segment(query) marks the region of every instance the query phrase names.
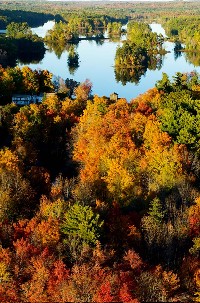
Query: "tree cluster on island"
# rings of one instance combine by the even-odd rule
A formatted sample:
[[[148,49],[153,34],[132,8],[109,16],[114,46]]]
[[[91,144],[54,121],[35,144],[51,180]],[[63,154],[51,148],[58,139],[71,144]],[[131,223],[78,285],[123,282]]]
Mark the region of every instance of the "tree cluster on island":
[[[133,82],[138,83],[142,75],[146,74],[147,68],[151,69],[155,69],[161,67],[162,63],[162,58],[166,52],[162,47],[164,41],[164,37],[160,34],[153,33],[149,25],[142,22],[129,21],[127,28],[127,39],[122,46],[118,46],[115,57],[115,72],[116,80],[122,82],[122,84],[126,84],[128,82]]]

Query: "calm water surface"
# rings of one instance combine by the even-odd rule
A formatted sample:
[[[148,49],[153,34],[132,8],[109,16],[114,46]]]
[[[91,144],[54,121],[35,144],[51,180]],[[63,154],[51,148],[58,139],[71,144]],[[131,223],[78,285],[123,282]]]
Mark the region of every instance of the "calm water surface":
[[[55,23],[54,21],[50,21],[46,22],[43,26],[40,26],[36,28],[32,28],[32,32],[35,34],[36,34],[40,37],[44,38],[48,30],[52,29]]]
[[[108,96],[114,92],[118,93],[120,97],[124,97],[129,101],[142,93],[155,86],[156,81],[161,80],[163,72],[167,73],[170,78],[175,75],[176,72],[190,72],[195,70],[200,74],[200,67],[194,67],[194,65],[187,62],[185,54],[181,53],[176,59],[174,53],[174,43],[170,42],[165,42],[164,47],[168,52],[163,58],[163,63],[161,68],[156,70],[147,70],[146,74],[142,76],[138,84],[132,83],[128,83],[123,86],[121,82],[117,82],[115,78],[114,67],[113,68],[116,49],[123,42],[111,42],[105,39],[102,45],[98,44],[94,41],[88,41],[84,40],[79,42],[77,49],[79,56],[79,61],[80,63],[78,68],[72,75],[69,70],[67,62],[68,56],[68,52],[65,50],[59,58],[52,52],[47,49],[44,57],[42,61],[36,64],[28,64],[33,69],[46,69],[53,73],[55,76],[59,76],[64,79],[71,78],[77,81],[82,82],[88,79],[93,83],[92,93],[101,96]],[[53,21],[49,21],[42,27],[32,30],[40,36],[44,37],[47,30],[53,27],[54,23]],[[165,32],[160,24],[151,24],[152,31],[163,34],[165,37]],[[17,65],[23,66],[22,62]]]

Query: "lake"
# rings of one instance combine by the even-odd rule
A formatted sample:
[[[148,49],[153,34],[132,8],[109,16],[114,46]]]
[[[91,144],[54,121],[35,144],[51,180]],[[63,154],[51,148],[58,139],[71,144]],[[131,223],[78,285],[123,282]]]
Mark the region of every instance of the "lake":
[[[118,46],[122,45],[122,41],[116,42],[112,42],[108,40],[104,40],[101,45],[95,41],[83,40],[77,44],[77,51],[79,55],[79,66],[73,73],[69,70],[67,62],[68,56],[68,51],[64,50],[59,58],[58,58],[54,52],[47,49],[43,59],[38,63],[34,63],[28,64],[28,66],[33,69],[47,69],[56,76],[60,76],[64,79],[69,78],[82,82],[88,79],[93,83],[92,93],[101,96],[108,96],[114,92],[118,93],[119,97],[124,97],[129,101],[142,93],[155,86],[155,83],[162,78],[162,73],[164,72],[168,74],[171,79],[177,72],[190,72],[195,70],[200,74],[200,66],[196,67],[187,60],[186,53],[181,53],[177,56],[175,56],[174,49],[175,44],[171,42],[167,41],[164,44],[164,48],[169,52],[164,56],[162,58],[162,65],[159,69],[153,70],[147,69],[145,75],[141,76],[139,83],[127,83],[124,85],[120,82],[116,81],[114,69],[114,63],[115,53]],[[39,36],[44,37],[47,30],[53,27],[54,23],[53,21],[49,21],[41,27],[33,29],[33,32],[38,34]],[[161,33],[165,36],[165,32],[161,25],[156,23],[150,24],[153,32]],[[18,61],[18,66],[22,67],[27,64],[24,64]],[[123,36],[122,40],[126,38]]]

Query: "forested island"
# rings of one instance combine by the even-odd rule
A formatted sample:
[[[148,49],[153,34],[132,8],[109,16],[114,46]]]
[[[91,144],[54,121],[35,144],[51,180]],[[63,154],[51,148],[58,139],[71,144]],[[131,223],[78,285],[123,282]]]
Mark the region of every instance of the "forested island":
[[[1,36],[0,45],[2,49],[0,75],[0,302],[30,302],[34,303],[51,302],[125,302],[129,303],[152,302],[200,302],[200,98],[200,75],[194,71],[183,73],[178,71],[171,79],[165,72],[153,88],[128,102],[125,98],[117,98],[117,92],[109,96],[99,96],[93,93],[92,81],[87,79],[83,82],[55,77],[49,70],[34,70],[27,66],[20,68],[15,63],[30,43],[37,45],[34,54],[44,51],[44,41],[30,31],[29,14],[37,15],[37,23],[48,17],[55,18],[55,26],[44,39],[48,45],[60,52],[64,47],[69,49],[68,63],[73,70],[79,63],[79,57],[74,42],[80,39],[119,39],[122,32],[126,31],[126,39],[116,51],[114,71],[123,81],[137,82],[148,67],[154,70],[165,53],[163,45],[165,39],[177,42],[177,52],[183,51],[181,44],[185,42],[184,51],[189,53],[195,49],[197,66],[200,43],[198,32],[200,7],[197,2],[149,3],[93,2],[73,3],[69,2],[5,1],[0,13],[0,18],[6,25],[7,34]],[[43,101],[20,106],[11,101],[14,95],[31,96],[43,93]],[[148,24],[150,19],[160,21],[166,29],[168,38],[153,33]],[[109,37],[104,37],[105,28]],[[122,27],[128,21],[127,29]],[[192,36],[192,45],[188,42]]]

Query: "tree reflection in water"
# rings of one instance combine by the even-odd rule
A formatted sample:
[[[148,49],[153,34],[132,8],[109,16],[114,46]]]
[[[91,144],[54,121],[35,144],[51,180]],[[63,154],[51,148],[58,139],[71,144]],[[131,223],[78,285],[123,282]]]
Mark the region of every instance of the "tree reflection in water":
[[[40,41],[33,41],[28,39],[22,38],[24,39],[0,39],[0,63],[3,67],[7,67],[8,66],[12,67],[16,66],[17,62],[17,61],[23,63],[23,64],[38,63],[44,58],[45,52],[46,50],[44,46],[44,43]]]
[[[122,66],[115,66],[114,70],[115,74],[115,78],[117,82],[121,82],[123,84],[121,85],[126,85],[128,82],[137,84],[139,83],[142,76],[146,74],[147,69],[152,70],[156,70],[156,69],[160,70],[162,66],[163,60],[163,56],[158,54],[154,55],[148,56],[148,60],[145,60],[142,65],[128,66],[130,67]]]

